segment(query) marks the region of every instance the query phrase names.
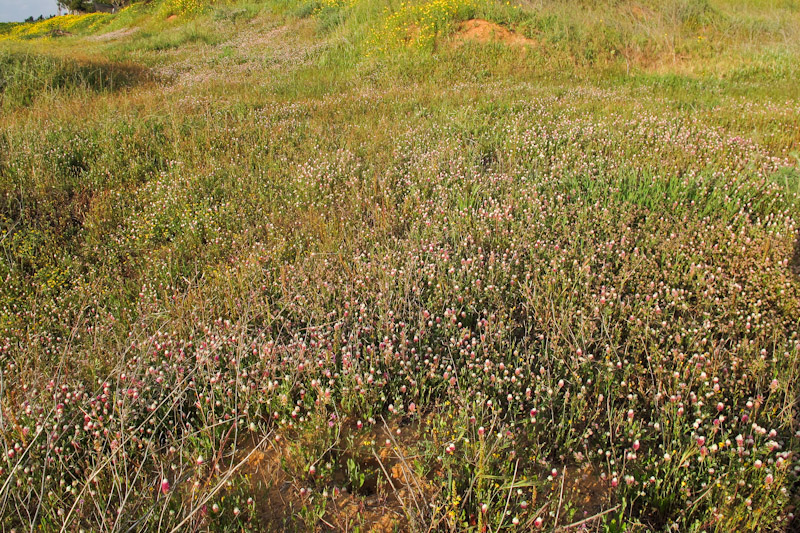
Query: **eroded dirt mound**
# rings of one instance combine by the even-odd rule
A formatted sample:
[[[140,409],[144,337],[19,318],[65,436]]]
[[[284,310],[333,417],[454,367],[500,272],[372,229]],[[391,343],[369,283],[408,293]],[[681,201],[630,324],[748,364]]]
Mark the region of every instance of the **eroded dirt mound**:
[[[513,46],[527,45],[529,46],[537,44],[535,40],[526,37],[500,25],[483,19],[470,19],[459,24],[458,29],[454,37],[454,41],[456,45],[462,44],[469,41],[483,43],[497,42]]]

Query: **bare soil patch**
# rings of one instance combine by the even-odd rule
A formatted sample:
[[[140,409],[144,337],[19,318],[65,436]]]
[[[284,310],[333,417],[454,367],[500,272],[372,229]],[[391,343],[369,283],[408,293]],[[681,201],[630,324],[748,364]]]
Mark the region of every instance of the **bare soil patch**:
[[[239,472],[247,480],[256,500],[256,512],[259,526],[271,531],[280,531],[299,509],[309,503],[307,494],[303,494],[302,486],[313,486],[315,498],[325,498],[327,505],[319,525],[324,531],[350,531],[356,525],[366,532],[385,533],[409,530],[410,525],[404,507],[417,500],[432,498],[435,491],[429,480],[420,477],[414,472],[406,458],[410,453],[406,446],[418,436],[409,428],[402,438],[395,436],[396,427],[390,429],[377,426],[366,437],[379,443],[391,438],[395,446],[379,448],[376,455],[344,455],[338,463],[346,463],[346,458],[353,458],[367,475],[364,485],[358,488],[350,487],[345,469],[337,465],[330,481],[321,486],[308,479],[297,478],[286,466],[292,464],[291,447],[284,444],[271,443],[263,449],[253,450],[254,443],[247,443],[240,452],[250,456]],[[351,423],[343,427],[342,438],[351,432]]]
[[[457,31],[454,37],[454,42],[456,46],[460,45],[466,42],[490,43],[496,42],[512,46],[533,46],[539,43],[535,41],[498,24],[482,19],[470,19],[459,24]]]

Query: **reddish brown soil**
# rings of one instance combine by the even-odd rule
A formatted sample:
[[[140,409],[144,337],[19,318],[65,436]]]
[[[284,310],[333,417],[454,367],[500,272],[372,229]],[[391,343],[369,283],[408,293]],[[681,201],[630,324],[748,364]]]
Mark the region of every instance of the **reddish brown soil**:
[[[473,42],[484,43],[496,42],[505,44],[511,46],[532,46],[538,43],[534,40],[526,37],[500,25],[483,19],[471,19],[460,23],[454,38],[454,44],[459,45],[469,41]]]

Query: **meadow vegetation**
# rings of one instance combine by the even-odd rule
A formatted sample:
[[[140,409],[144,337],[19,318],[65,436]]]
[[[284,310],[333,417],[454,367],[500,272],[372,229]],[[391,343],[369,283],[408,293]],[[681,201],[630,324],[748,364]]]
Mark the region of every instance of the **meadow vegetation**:
[[[800,414],[800,2],[794,0],[517,0],[293,0],[235,1],[165,0],[134,4],[115,15],[91,14],[0,26],[0,518],[3,530],[81,531],[787,531],[797,526]]]

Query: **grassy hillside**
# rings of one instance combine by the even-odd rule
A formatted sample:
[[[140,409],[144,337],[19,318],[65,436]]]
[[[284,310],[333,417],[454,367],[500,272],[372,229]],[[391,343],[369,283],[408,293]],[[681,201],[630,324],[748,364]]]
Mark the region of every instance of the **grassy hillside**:
[[[5,530],[86,531],[787,531],[796,526],[800,436],[800,3],[794,0],[537,1],[447,0],[267,0],[260,2],[166,0],[132,5],[120,13],[67,16],[34,23],[0,25],[0,251],[0,522]]]

